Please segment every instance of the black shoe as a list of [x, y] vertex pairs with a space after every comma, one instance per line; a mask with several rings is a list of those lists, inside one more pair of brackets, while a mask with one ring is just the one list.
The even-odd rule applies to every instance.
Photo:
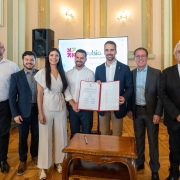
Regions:
[[179, 178], [179, 177], [171, 175], [170, 175], [164, 180], [178, 180]]
[[1, 161], [0, 165], [1, 167], [1, 172], [4, 173], [8, 173], [10, 168], [9, 163], [8, 165], [7, 161]]
[[158, 172], [152, 172], [152, 176], [151, 180], [159, 180], [159, 177]]
[[137, 171], [144, 169], [144, 164], [142, 164], [140, 165], [137, 166]]
[[19, 167], [18, 165], [18, 170], [17, 175], [23, 175], [25, 171], [26, 167], [26, 162], [20, 162]]

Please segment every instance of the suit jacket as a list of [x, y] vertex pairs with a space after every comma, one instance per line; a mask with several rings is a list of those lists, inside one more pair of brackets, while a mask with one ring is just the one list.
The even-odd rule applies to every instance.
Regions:
[[[151, 66], [148, 66], [146, 79], [145, 90], [145, 96], [146, 106], [147, 112], [149, 116], [153, 116], [155, 114], [161, 116], [163, 110], [162, 103], [159, 96], [159, 87], [161, 71], [150, 67]], [[136, 95], [136, 82], [137, 68], [132, 71], [134, 90], [131, 98], [128, 102], [128, 111], [132, 111], [133, 112], [133, 116], [134, 120], [136, 118], [135, 115]]]
[[[9, 95], [9, 99], [10, 107], [12, 115], [13, 118], [19, 115], [20, 115], [25, 118], [30, 116], [31, 110], [32, 95], [27, 79], [23, 68], [22, 70], [18, 72], [11, 75], [11, 79]], [[39, 70], [35, 70], [35, 74], [37, 71]]]
[[160, 86], [160, 97], [164, 107], [164, 124], [168, 127], [172, 129], [176, 130], [180, 128], [180, 122], [177, 121], [176, 118], [180, 113], [180, 79], [178, 71], [178, 67], [179, 66], [175, 65], [163, 70], [161, 77]]
[[[121, 97], [122, 95], [125, 99], [127, 101], [130, 97], [133, 91], [132, 75], [131, 74], [129, 66], [126, 65], [118, 61], [117, 62], [116, 68], [115, 72], [114, 81], [120, 81], [120, 91], [119, 93]], [[103, 64], [97, 67], [95, 73], [95, 81], [99, 80], [102, 82], [106, 82], [106, 67], [104, 62]], [[122, 117], [126, 116], [127, 111], [126, 106], [126, 102], [124, 104], [120, 105], [120, 110], [118, 111], [114, 111], [115, 116], [119, 119], [120, 118], [124, 118]], [[104, 116], [104, 113], [106, 112], [97, 112], [102, 116]]]

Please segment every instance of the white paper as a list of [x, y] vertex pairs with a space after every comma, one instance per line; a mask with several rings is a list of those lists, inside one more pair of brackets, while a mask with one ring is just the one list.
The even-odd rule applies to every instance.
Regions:
[[100, 111], [114, 111], [119, 110], [119, 81], [111, 81], [113, 82], [109, 82], [103, 83], [101, 85], [101, 90]]
[[83, 81], [81, 81], [81, 86], [79, 94], [79, 98], [78, 109], [90, 110], [103, 111], [118, 111], [119, 109], [119, 81], [106, 82], [104, 83], [99, 84], [95, 82]]
[[99, 101], [100, 85], [98, 83], [86, 81], [81, 81], [81, 86], [79, 96], [78, 110], [79, 109], [96, 110], [98, 110]]

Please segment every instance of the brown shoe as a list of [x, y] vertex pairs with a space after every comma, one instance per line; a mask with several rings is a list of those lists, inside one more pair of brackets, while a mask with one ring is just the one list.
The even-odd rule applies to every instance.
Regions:
[[38, 157], [32, 157], [32, 161], [33, 161], [35, 166], [37, 166]]
[[20, 162], [18, 169], [17, 175], [23, 175], [26, 168], [26, 162]]

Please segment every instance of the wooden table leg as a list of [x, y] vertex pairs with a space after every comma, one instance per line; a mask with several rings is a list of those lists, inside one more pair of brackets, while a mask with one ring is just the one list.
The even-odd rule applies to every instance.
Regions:
[[136, 163], [135, 159], [128, 158], [127, 161], [126, 165], [127, 165], [129, 171], [130, 179], [131, 180], [137, 180], [137, 174]]
[[69, 153], [65, 153], [65, 154], [62, 165], [62, 180], [68, 180], [69, 178], [69, 172], [70, 166], [72, 159], [72, 155]]

